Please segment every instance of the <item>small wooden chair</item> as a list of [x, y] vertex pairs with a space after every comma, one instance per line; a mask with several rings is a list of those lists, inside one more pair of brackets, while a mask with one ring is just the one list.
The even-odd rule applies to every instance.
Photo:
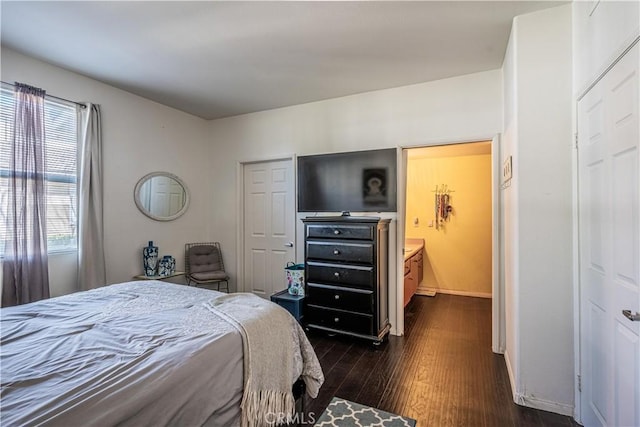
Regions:
[[219, 292], [221, 283], [225, 284], [224, 288], [229, 291], [228, 283], [229, 277], [225, 271], [223, 261], [221, 249], [219, 242], [209, 242], [205, 243], [189, 243], [185, 244], [185, 274], [188, 286], [193, 282], [195, 286], [201, 285], [216, 284]]

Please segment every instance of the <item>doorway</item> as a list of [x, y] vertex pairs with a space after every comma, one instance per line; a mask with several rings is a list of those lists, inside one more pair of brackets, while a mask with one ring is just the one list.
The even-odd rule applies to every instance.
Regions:
[[[415, 286], [415, 295], [432, 295], [442, 293], [491, 299], [492, 313], [492, 350], [496, 353], [504, 353], [504, 314], [499, 241], [500, 232], [499, 211], [500, 181], [499, 134], [492, 139], [480, 139], [457, 142], [441, 141], [421, 146], [403, 147], [401, 156], [400, 197], [398, 244], [406, 249], [414, 249], [416, 244], [423, 244], [422, 255], [423, 267], [422, 278]], [[403, 269], [399, 269], [397, 294], [402, 296], [404, 289]], [[397, 298], [397, 310], [399, 314], [404, 312], [404, 300]], [[404, 317], [399, 315], [396, 322], [404, 327]], [[403, 263], [406, 252], [399, 254], [398, 263]]]
[[242, 164], [242, 202], [241, 275], [241, 281], [244, 285], [243, 290], [268, 299], [274, 293], [286, 288], [285, 268], [288, 262], [295, 260], [295, 222], [293, 160], [283, 159]]
[[[491, 179], [491, 141], [417, 148], [408, 150], [405, 223], [405, 258], [413, 253], [416, 245], [424, 248], [415, 255], [422, 258], [422, 280], [415, 282], [416, 294], [432, 296], [438, 293], [487, 298], [492, 297], [492, 202]], [[408, 269], [413, 273], [412, 265]]]

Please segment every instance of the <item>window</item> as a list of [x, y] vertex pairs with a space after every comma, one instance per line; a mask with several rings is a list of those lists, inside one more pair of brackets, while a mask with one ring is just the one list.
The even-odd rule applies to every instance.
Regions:
[[[49, 253], [69, 251], [77, 249], [77, 194], [76, 190], [77, 176], [77, 117], [75, 104], [45, 98], [45, 175], [47, 199], [47, 237]], [[9, 159], [11, 147], [14, 110], [14, 95], [12, 87], [1, 87], [0, 93], [0, 256], [4, 250], [7, 233], [5, 224], [8, 206]]]

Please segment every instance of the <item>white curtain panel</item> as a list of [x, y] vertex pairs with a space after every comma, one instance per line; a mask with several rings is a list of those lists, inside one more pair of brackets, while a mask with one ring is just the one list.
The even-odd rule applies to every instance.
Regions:
[[78, 206], [78, 290], [85, 290], [97, 288], [106, 284], [106, 275], [104, 245], [103, 207], [102, 135], [100, 110], [98, 105], [87, 103], [84, 108], [78, 108], [79, 141]]

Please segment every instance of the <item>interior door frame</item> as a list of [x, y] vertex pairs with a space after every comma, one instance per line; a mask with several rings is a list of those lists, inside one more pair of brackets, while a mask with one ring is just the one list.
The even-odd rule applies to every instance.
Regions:
[[[244, 251], [245, 247], [244, 242], [245, 233], [244, 226], [245, 215], [244, 196], [244, 169], [245, 165], [260, 163], [265, 163], [279, 161], [290, 161], [293, 174], [293, 185], [294, 207], [295, 211], [293, 216], [294, 221], [292, 241], [297, 243], [297, 228], [295, 223], [297, 220], [297, 199], [296, 182], [297, 178], [296, 159], [295, 154], [279, 156], [244, 160], [237, 161], [236, 174], [236, 205], [238, 216], [236, 235], [236, 256], [237, 292], [246, 292], [245, 285], [244, 263], [245, 263]], [[294, 246], [294, 257], [297, 257], [298, 248]]]
[[[487, 141], [491, 141], [491, 176], [492, 198], [492, 352], [504, 355], [506, 345], [505, 312], [504, 299], [503, 261], [500, 256], [501, 248], [500, 241], [501, 235], [500, 231], [501, 219], [500, 211], [501, 185], [501, 133], [488, 136], [452, 138], [425, 141], [419, 144], [400, 146], [398, 156], [398, 201], [397, 252], [397, 282], [396, 295], [403, 295], [404, 273], [402, 266], [404, 262], [402, 251], [404, 245], [405, 235], [407, 160], [407, 150], [414, 148], [419, 148], [443, 145], [451, 145]], [[396, 322], [398, 335], [404, 335], [404, 302], [402, 298], [396, 298]]]

